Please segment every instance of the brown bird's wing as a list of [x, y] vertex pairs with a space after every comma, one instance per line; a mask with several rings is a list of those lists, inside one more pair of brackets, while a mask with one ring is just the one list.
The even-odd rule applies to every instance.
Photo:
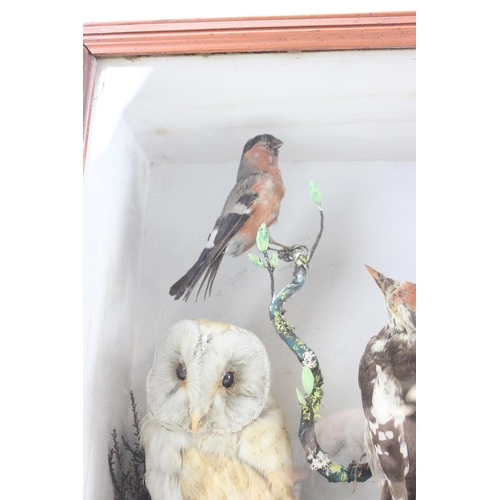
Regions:
[[361, 392], [363, 409], [367, 418], [368, 418], [367, 411], [371, 408], [373, 397], [373, 392], [374, 386], [373, 381], [376, 375], [375, 361], [371, 350], [372, 341], [378, 337], [373, 337], [368, 344], [360, 361], [358, 375], [358, 384]]
[[[360, 362], [358, 377], [359, 386], [361, 391], [363, 408], [367, 422], [365, 432], [365, 443], [372, 473], [382, 491], [381, 499], [391, 498], [413, 499], [415, 494], [415, 412], [413, 404], [405, 402], [404, 397], [411, 382], [397, 378], [394, 369], [395, 361], [388, 354], [392, 349], [386, 345], [392, 342], [386, 338], [385, 327], [379, 335], [371, 339]], [[383, 349], [375, 344], [385, 340], [386, 344]], [[410, 362], [408, 376], [414, 380]], [[382, 408], [381, 417], [377, 418], [377, 412]], [[402, 375], [401, 368], [397, 367], [398, 375]], [[391, 492], [387, 498], [387, 491]]]

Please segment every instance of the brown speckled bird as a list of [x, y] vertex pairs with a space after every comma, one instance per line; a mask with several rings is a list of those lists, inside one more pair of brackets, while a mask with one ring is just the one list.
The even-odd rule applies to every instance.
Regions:
[[269, 134], [263, 134], [250, 139], [244, 147], [235, 184], [228, 197], [203, 250], [197, 261], [188, 272], [171, 287], [169, 292], [176, 300], [182, 297], [187, 301], [193, 289], [204, 274], [197, 296], [207, 280], [204, 298], [211, 293], [213, 282], [225, 253], [237, 257], [254, 245], [258, 229], [263, 222], [269, 227], [275, 222], [279, 214], [280, 204], [285, 192], [278, 163], [278, 151], [283, 142]]
[[372, 473], [381, 491], [381, 500], [414, 500], [416, 496], [416, 284], [399, 281], [388, 278], [366, 265], [368, 270], [384, 294], [389, 318], [387, 323], [379, 334], [370, 339], [360, 362], [358, 379], [366, 421], [365, 432], [365, 446]]

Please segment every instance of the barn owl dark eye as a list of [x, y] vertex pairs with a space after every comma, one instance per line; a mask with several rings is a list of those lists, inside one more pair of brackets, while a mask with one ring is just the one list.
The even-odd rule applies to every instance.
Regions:
[[222, 381], [222, 385], [226, 388], [230, 388], [233, 384], [235, 380], [235, 376], [234, 372], [229, 371], [225, 373], [225, 374]]
[[186, 378], [186, 369], [184, 365], [180, 363], [177, 367], [176, 371], [177, 377], [181, 380], [185, 380]]

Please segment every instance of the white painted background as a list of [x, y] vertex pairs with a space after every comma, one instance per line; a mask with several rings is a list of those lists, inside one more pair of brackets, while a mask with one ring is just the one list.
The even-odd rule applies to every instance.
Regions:
[[[353, 498], [352, 485], [333, 485], [317, 474], [309, 473], [297, 436], [299, 410], [294, 387], [301, 387], [299, 363], [273, 331], [268, 319], [269, 285], [267, 273], [254, 267], [244, 256], [224, 260], [215, 282], [213, 296], [205, 302], [172, 301], [167, 289], [195, 262], [233, 184], [244, 142], [258, 133], [271, 133], [283, 141], [279, 161], [287, 190], [278, 224], [270, 229], [277, 241], [312, 245], [319, 228], [319, 215], [308, 193], [311, 178], [324, 194], [325, 231], [303, 290], [287, 304], [288, 317], [298, 333], [318, 355], [325, 379], [323, 418], [318, 425], [320, 444], [344, 465], [361, 456], [362, 419], [356, 369], [366, 342], [385, 324], [386, 314], [382, 294], [364, 267], [365, 263], [393, 278], [415, 281], [415, 50], [284, 54], [230, 55], [102, 60], [96, 85], [87, 163], [84, 179], [85, 357], [84, 442], [86, 499], [111, 499], [111, 487], [106, 460], [112, 428], [123, 434], [130, 428], [129, 389], [134, 390], [142, 416], [145, 411], [144, 385], [157, 340], [164, 330], [179, 319], [205, 317], [232, 322], [255, 332], [265, 344], [272, 362], [273, 391], [288, 420], [302, 499]], [[367, 500], [377, 495], [373, 483], [359, 484], [354, 497]], [[276, 276], [278, 288], [291, 279], [291, 265], [280, 264]]]

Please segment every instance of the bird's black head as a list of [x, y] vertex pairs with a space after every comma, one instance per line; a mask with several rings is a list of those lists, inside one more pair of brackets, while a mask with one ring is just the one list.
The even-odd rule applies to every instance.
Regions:
[[248, 151], [258, 143], [264, 143], [268, 148], [272, 150], [275, 155], [278, 155], [278, 151], [283, 142], [270, 134], [261, 134], [247, 141], [244, 147], [243, 154]]

